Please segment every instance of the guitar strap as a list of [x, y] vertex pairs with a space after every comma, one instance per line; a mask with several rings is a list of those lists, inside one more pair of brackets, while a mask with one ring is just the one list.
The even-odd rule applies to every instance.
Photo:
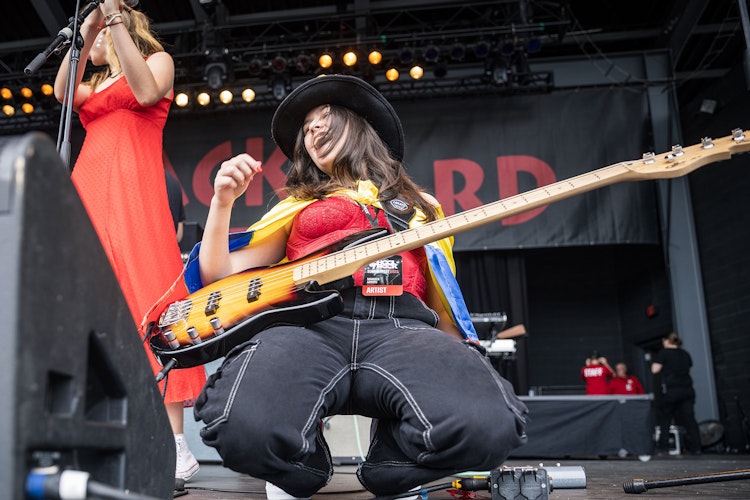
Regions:
[[[409, 221], [416, 215], [416, 209], [400, 198], [396, 198], [381, 203], [382, 209], [392, 232], [402, 231], [409, 228]], [[371, 214], [366, 205], [359, 203], [365, 215], [373, 227], [378, 227], [377, 219], [378, 211], [378, 207], [373, 207], [375, 211], [374, 216]]]

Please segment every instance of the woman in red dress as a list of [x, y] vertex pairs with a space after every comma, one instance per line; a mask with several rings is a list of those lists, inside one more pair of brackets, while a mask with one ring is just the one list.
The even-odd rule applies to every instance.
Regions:
[[[171, 285], [183, 268], [169, 210], [162, 157], [162, 134], [173, 95], [174, 63], [150, 30], [149, 20], [143, 13], [123, 6], [119, 0], [105, 0], [81, 25], [81, 35], [85, 38], [80, 59], [100, 68], [88, 81], [82, 82], [85, 64], [79, 65], [73, 104], [86, 131], [86, 137], [74, 167], [72, 178], [111, 264], [136, 324], [140, 324], [151, 307]], [[183, 408], [197, 397], [205, 381], [204, 367], [171, 371], [165, 397], [165, 405], [175, 437], [177, 452], [176, 477], [187, 480], [198, 471], [198, 464], [185, 442], [183, 431]], [[68, 70], [68, 57], [64, 57], [55, 84], [55, 95], [62, 101]], [[147, 347], [148, 357], [155, 373], [161, 368]]]

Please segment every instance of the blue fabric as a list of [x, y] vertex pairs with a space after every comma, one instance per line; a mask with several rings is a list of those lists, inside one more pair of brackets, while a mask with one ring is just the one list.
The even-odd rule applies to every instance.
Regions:
[[444, 253], [430, 245], [425, 245], [425, 249], [429, 265], [450, 307], [456, 325], [464, 338], [470, 340], [478, 342], [478, 336], [475, 330], [467, 307], [457, 281], [446, 258]]
[[[200, 277], [199, 258], [200, 242], [195, 245], [191, 251], [185, 266], [184, 276], [184, 280], [189, 292], [192, 293], [198, 290], [204, 286]], [[230, 252], [246, 246], [250, 243], [253, 235], [252, 231], [244, 231], [229, 234], [229, 238], [228, 243]]]

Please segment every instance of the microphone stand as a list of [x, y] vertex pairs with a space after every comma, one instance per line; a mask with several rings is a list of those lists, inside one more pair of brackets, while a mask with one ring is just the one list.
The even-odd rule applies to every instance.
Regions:
[[[71, 149], [70, 134], [72, 123], [72, 105], [76, 87], [76, 77], [80, 56], [80, 51], [84, 43], [79, 31], [80, 26], [86, 17], [99, 7], [101, 0], [89, 0], [89, 5], [76, 16], [72, 17], [68, 25], [60, 30], [58, 34], [48, 47], [34, 58], [24, 71], [29, 76], [36, 72], [46, 61], [52, 53], [59, 53], [68, 45], [70, 45], [70, 59], [62, 104], [61, 119], [58, 132], [57, 150], [66, 165], [70, 170], [70, 153]], [[80, 2], [76, 0], [76, 12], [79, 12]]]

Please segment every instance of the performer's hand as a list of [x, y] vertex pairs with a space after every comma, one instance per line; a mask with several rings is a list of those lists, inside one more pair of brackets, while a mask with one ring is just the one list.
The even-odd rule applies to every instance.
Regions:
[[240, 196], [244, 193], [247, 187], [257, 173], [262, 171], [262, 163], [245, 153], [242, 153], [222, 163], [214, 182], [215, 197], [220, 204], [226, 205], [231, 204]]

